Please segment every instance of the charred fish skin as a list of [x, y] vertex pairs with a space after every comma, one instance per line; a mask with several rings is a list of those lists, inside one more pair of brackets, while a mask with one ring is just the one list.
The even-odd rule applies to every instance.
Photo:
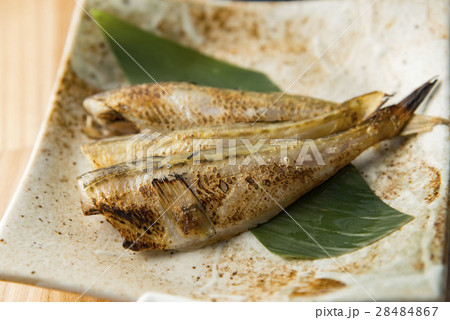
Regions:
[[[157, 84], [153, 83], [130, 86], [98, 94], [88, 98], [84, 101], [83, 106], [94, 118], [98, 118], [100, 124], [111, 124], [115, 116], [122, 116], [131, 122], [140, 130], [147, 128], [161, 132], [190, 128], [207, 125], [219, 125], [240, 122], [302, 120], [318, 116], [336, 109], [340, 104], [310, 97], [285, 94], [281, 96], [281, 92], [269, 93], [264, 93], [206, 87], [182, 82], [168, 82]], [[386, 97], [382, 92], [376, 92], [379, 97]]]
[[[298, 165], [298, 159], [302, 149], [309, 141], [301, 141], [295, 146], [288, 146], [286, 158], [279, 158], [280, 146], [269, 146], [260, 154], [265, 164], [261, 165], [255, 161], [245, 164], [245, 160], [249, 155], [238, 155], [238, 166], [229, 166], [227, 160], [205, 161], [198, 165], [193, 165], [193, 159], [186, 155], [180, 155], [185, 159], [168, 167], [159, 165], [159, 161], [148, 162], [143, 159], [93, 171], [81, 176], [79, 180], [84, 214], [103, 214], [106, 218], [122, 235], [125, 247], [137, 251], [149, 249], [158, 250], [184, 250], [198, 247], [231, 237], [269, 220], [280, 212], [280, 207], [285, 208], [304, 194], [329, 178], [373, 144], [397, 135], [420, 103], [430, 91], [437, 81], [430, 81], [415, 91], [399, 104], [379, 110], [371, 117], [355, 127], [340, 133], [313, 141], [322, 157], [323, 164], [313, 161]], [[183, 214], [187, 215], [181, 222], [181, 226], [186, 225], [184, 229], [177, 226]], [[171, 192], [162, 191], [165, 198], [162, 202], [160, 187]], [[176, 207], [172, 216], [165, 213], [172, 211], [172, 206]], [[163, 185], [175, 183], [176, 187], [168, 187]], [[182, 205], [178, 199], [186, 199]]]
[[373, 92], [346, 101], [336, 109], [313, 118], [299, 121], [293, 121], [244, 123], [237, 123], [225, 125], [208, 127], [197, 127], [190, 129], [178, 130], [158, 136], [160, 133], [148, 132], [132, 136], [122, 136], [104, 139], [88, 144], [82, 145], [81, 150], [94, 169], [112, 165], [133, 159], [138, 156], [142, 157], [148, 155], [164, 156], [177, 153], [187, 153], [196, 150], [204, 150], [210, 148], [210, 139], [222, 139], [225, 147], [229, 144], [229, 138], [238, 145], [242, 144], [242, 140], [246, 139], [252, 142], [262, 138], [269, 139], [282, 139], [286, 138], [305, 139], [313, 139], [321, 137], [350, 128], [371, 114], [386, 101], [387, 96], [379, 92]]

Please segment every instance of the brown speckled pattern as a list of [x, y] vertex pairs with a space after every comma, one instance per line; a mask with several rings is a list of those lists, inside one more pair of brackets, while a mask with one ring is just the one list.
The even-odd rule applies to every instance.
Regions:
[[110, 108], [119, 113], [132, 122], [140, 129], [151, 128], [157, 131], [162, 132], [208, 125], [220, 125], [239, 122], [293, 120], [305, 120], [336, 109], [339, 104], [309, 97], [288, 95], [283, 95], [280, 99], [280, 93], [258, 93], [235, 90], [229, 90], [200, 86], [188, 83], [170, 83], [152, 83], [133, 86], [105, 92], [89, 98], [84, 102], [86, 106], [100, 104]]
[[[0, 232], [0, 278], [83, 293], [123, 252], [121, 236], [100, 216], [82, 216], [75, 179], [89, 168], [79, 149], [80, 144], [90, 142], [81, 132], [83, 121], [82, 99], [100, 89], [112, 89], [124, 84], [122, 75], [100, 33], [88, 18], [82, 18], [80, 30], [71, 46], [70, 65], [63, 61], [62, 72], [63, 80], [57, 83], [58, 95], [52, 99], [50, 117], [20, 189], [1, 223]], [[335, 260], [378, 300], [442, 300], [446, 266], [444, 254], [448, 199], [448, 128], [437, 127], [432, 132], [408, 139], [400, 138], [381, 143], [358, 158], [355, 163], [378, 195], [390, 205], [414, 216], [414, 220], [379, 242]], [[91, 0], [88, 5], [106, 9], [155, 32], [227, 61], [266, 72], [282, 88], [287, 88], [340, 34], [370, 4], [368, 0], [340, 1], [306, 1], [277, 4], [254, 4], [227, 2], [222, 10], [220, 5], [184, 4], [155, 0], [141, 1]], [[231, 239], [190, 252], [126, 252], [92, 288], [88, 294], [120, 300], [135, 300], [146, 292], [151, 292], [147, 299], [158, 299], [160, 293], [201, 300], [371, 300], [331, 258], [314, 261], [285, 260], [270, 253], [248, 232]], [[443, 83], [430, 103], [419, 111], [448, 118], [448, 2], [442, 1], [395, 0], [378, 2], [342, 39], [291, 88], [290, 92], [336, 101], [375, 90], [394, 92], [400, 97], [438, 73]], [[436, 171], [441, 175], [438, 188]]]

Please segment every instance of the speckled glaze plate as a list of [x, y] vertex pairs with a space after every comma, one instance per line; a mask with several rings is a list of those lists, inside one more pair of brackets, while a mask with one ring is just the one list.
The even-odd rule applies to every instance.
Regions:
[[[118, 232], [99, 216], [85, 217], [81, 214], [75, 178], [89, 169], [78, 147], [89, 139], [81, 132], [85, 115], [80, 102], [94, 92], [124, 85], [124, 77], [96, 25], [77, 7], [47, 117], [24, 177], [0, 227], [0, 279], [83, 293], [118, 300], [165, 300], [183, 299], [206, 300], [301, 300], [443, 300], [447, 268], [445, 262], [449, 158], [448, 128], [436, 127], [432, 132], [408, 139], [399, 138], [380, 144], [364, 153], [355, 163], [378, 196], [395, 208], [414, 216], [414, 220], [384, 239], [360, 250], [337, 258], [312, 261], [286, 260], [270, 253], [248, 232], [227, 241], [192, 252], [124, 252]], [[209, 1], [113, 0], [90, 0], [83, 3], [84, 8], [101, 8], [154, 32], [218, 58], [267, 73], [280, 88], [288, 88], [300, 75], [305, 74], [290, 88], [290, 92], [339, 101], [374, 90], [397, 93], [394, 102], [434, 75], [440, 75], [441, 84], [434, 96], [419, 112], [449, 118], [448, 22], [449, 6], [446, 0], [427, 1], [405, 0], [380, 1], [372, 7], [370, 0], [312, 1], [277, 3], [250, 3]]]

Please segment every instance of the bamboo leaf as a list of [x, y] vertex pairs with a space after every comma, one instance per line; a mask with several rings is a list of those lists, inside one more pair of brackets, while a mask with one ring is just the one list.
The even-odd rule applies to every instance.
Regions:
[[409, 215], [400, 212], [388, 206], [376, 196], [354, 166], [350, 165], [343, 169], [330, 179], [304, 196], [286, 209], [288, 215], [284, 212], [269, 222], [251, 230], [261, 243], [272, 252], [285, 257], [307, 259], [327, 258], [331, 256], [337, 256], [357, 250], [370, 244], [386, 236], [412, 219]]
[[169, 81], [186, 81], [213, 87], [239, 89], [251, 91], [271, 92], [280, 90], [265, 74], [235, 66], [226, 62], [215, 59], [166, 39], [157, 36], [149, 32], [145, 31], [110, 14], [99, 10], [92, 10], [91, 14], [101, 26], [111, 36], [105, 35], [127, 78], [133, 84], [153, 82], [152, 78], [158, 82]]
[[[388, 206], [375, 195], [355, 167], [350, 164], [326, 182], [303, 197], [285, 210], [292, 216], [283, 213], [252, 231], [258, 240], [270, 251], [284, 257], [307, 259], [316, 259], [342, 255], [364, 247], [384, 237], [412, 219], [409, 215], [404, 214]], [[158, 81], [192, 81], [198, 84], [223, 88], [237, 88], [254, 91], [280, 91], [278, 87], [270, 81], [268, 77], [261, 73], [241, 68], [212, 58], [138, 28], [103, 11], [93, 10], [92, 14], [99, 24], [119, 43], [121, 47], [107, 35], [105, 35], [127, 77], [132, 84], [151, 82], [150, 77], [135, 63], [137, 62]], [[131, 59], [130, 54], [136, 61]]]

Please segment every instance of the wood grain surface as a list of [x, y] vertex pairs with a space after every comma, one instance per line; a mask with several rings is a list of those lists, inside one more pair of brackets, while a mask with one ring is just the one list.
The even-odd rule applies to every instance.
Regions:
[[[75, 3], [71, 0], [0, 0], [0, 125], [0, 218], [4, 212], [21, 178], [45, 114], [49, 98], [62, 52], [71, 16]], [[0, 282], [0, 301], [74, 301], [78, 299], [78, 295], [70, 293], [45, 289], [12, 283]], [[102, 301], [96, 298], [84, 297], [79, 301]], [[447, 285], [447, 302], [450, 296], [449, 285]]]

